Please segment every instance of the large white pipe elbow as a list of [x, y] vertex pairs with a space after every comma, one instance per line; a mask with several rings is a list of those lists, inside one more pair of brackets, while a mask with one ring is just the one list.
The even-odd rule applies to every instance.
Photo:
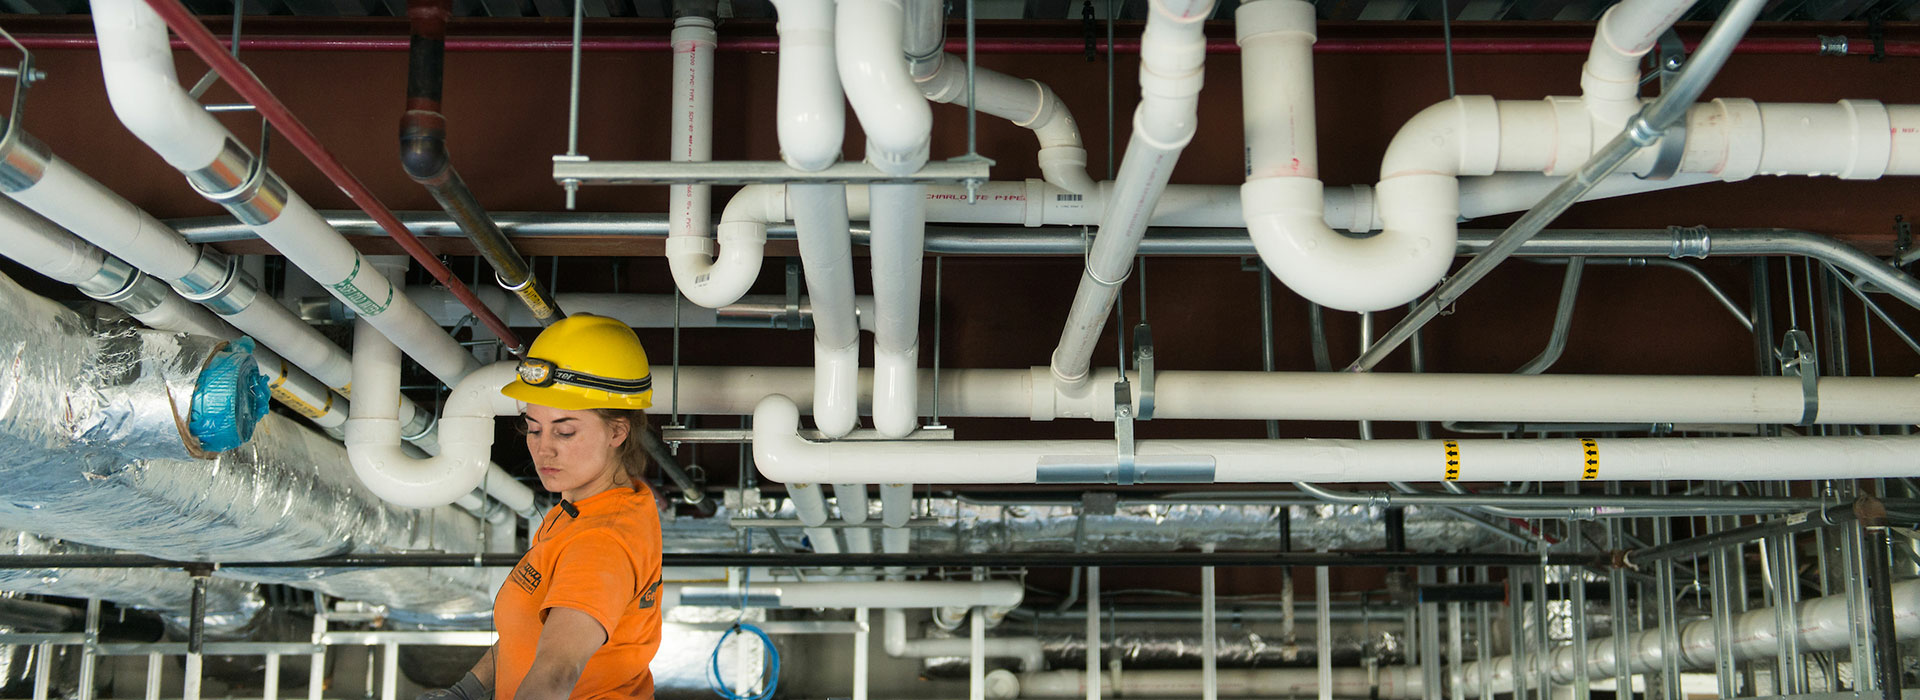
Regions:
[[814, 417], [816, 428], [828, 437], [837, 438], [851, 433], [859, 424], [859, 384], [860, 376], [858, 341], [839, 348], [828, 347], [820, 343], [816, 335], [814, 386]]
[[1458, 186], [1453, 177], [1434, 175], [1400, 177], [1380, 184], [1381, 214], [1386, 230], [1363, 240], [1334, 232], [1323, 220], [1321, 182], [1308, 178], [1268, 178], [1249, 182], [1242, 186], [1242, 209], [1257, 252], [1276, 277], [1296, 293], [1321, 306], [1351, 311], [1374, 311], [1407, 303], [1435, 285], [1453, 262], [1457, 232], [1453, 223], [1458, 211]]
[[[369, 490], [384, 500], [407, 507], [422, 508], [451, 504], [481, 486], [489, 471], [496, 416], [517, 413], [516, 403], [498, 392], [516, 376], [514, 363], [498, 363], [471, 373], [452, 389], [438, 425], [439, 455], [423, 459], [409, 456], [401, 448], [401, 427], [397, 407], [400, 356], [397, 348], [363, 319], [356, 324], [354, 378], [363, 395], [346, 422], [345, 444], [354, 473]], [[522, 510], [531, 506], [530, 492], [525, 504], [508, 503]]]
[[1583, 65], [1581, 80], [1583, 103], [1608, 136], [1619, 129], [1641, 106], [1639, 95], [1641, 58], [1653, 47], [1659, 37], [1698, 0], [1624, 0], [1605, 12], [1598, 23], [1588, 59]]
[[133, 133], [177, 169], [191, 171], [207, 166], [219, 157], [228, 134], [225, 128], [180, 88], [166, 24], [143, 0], [102, 0], [91, 5], [108, 97], [118, 117]]
[[767, 225], [786, 221], [785, 188], [779, 185], [751, 185], [741, 189], [729, 201], [717, 230], [717, 239], [705, 236], [704, 226], [694, 227], [691, 217], [685, 225], [674, 219], [664, 249], [673, 276], [680, 291], [692, 302], [708, 308], [718, 308], [734, 303], [745, 294], [759, 275], [764, 253]]
[[1362, 239], [1340, 235], [1326, 224], [1324, 187], [1318, 179], [1311, 54], [1315, 38], [1313, 6], [1300, 0], [1262, 0], [1239, 8], [1235, 33], [1242, 48], [1244, 105], [1249, 155], [1249, 181], [1242, 187], [1241, 206], [1251, 239], [1264, 262], [1285, 285], [1316, 304], [1349, 311], [1374, 311], [1407, 303], [1437, 283], [1451, 265], [1456, 241], [1460, 174], [1492, 174], [1497, 157], [1498, 113], [1492, 98], [1456, 98], [1424, 110], [1400, 130], [1383, 160], [1381, 181], [1375, 191], [1382, 233]]
[[817, 427], [830, 438], [841, 438], [858, 426], [859, 320], [855, 303], [851, 242], [846, 190], [842, 185], [794, 185], [787, 189], [814, 316], [815, 378], [814, 413]]
[[[975, 66], [973, 107], [982, 112], [1005, 119], [1033, 131], [1039, 142], [1038, 162], [1046, 182], [1073, 193], [1094, 194], [1098, 186], [1086, 172], [1086, 152], [1077, 125], [1065, 103], [1045, 84], [1029, 79], [1020, 79], [989, 69]], [[934, 71], [923, 77], [916, 77], [921, 91], [931, 101], [968, 106], [966, 65], [964, 60], [952, 54], [941, 54], [934, 64]]]
[[833, 0], [776, 0], [773, 4], [778, 12], [779, 56], [779, 78], [777, 92], [777, 131], [783, 159], [794, 168], [810, 171], [822, 170], [840, 159], [844, 134], [845, 109], [835, 53]]
[[843, 37], [855, 37], [859, 40], [836, 42], [836, 57], [840, 81], [867, 137], [867, 159], [884, 173], [900, 176], [916, 173], [928, 160], [932, 121], [930, 108], [913, 80], [903, 55], [904, 11], [899, 0], [837, 0], [834, 34]]

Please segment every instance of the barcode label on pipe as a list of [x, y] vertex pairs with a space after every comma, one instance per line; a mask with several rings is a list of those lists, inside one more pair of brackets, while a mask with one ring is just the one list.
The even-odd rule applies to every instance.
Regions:
[[1457, 481], [1459, 477], [1461, 460], [1459, 446], [1456, 441], [1449, 440], [1443, 442], [1445, 458], [1445, 481]]
[[1592, 439], [1580, 439], [1583, 450], [1583, 459], [1584, 467], [1582, 480], [1594, 480], [1598, 478], [1599, 464], [1597, 442]]
[[1078, 202], [1083, 200], [1083, 195], [1079, 194], [1056, 194], [1056, 202]]

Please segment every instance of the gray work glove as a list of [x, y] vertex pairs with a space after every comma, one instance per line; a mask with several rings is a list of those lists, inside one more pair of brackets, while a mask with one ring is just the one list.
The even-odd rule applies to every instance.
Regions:
[[483, 684], [480, 679], [471, 672], [467, 672], [462, 679], [449, 688], [428, 690], [419, 695], [417, 700], [492, 700], [493, 692]]

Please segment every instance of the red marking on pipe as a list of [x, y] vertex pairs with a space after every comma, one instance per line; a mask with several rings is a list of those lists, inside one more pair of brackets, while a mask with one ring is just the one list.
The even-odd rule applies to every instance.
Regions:
[[190, 49], [219, 74], [242, 98], [255, 105], [258, 111], [361, 209], [366, 213], [437, 280], [444, 285], [517, 355], [524, 351], [524, 343], [409, 231], [366, 185], [345, 168], [300, 120], [249, 70], [223, 48], [221, 42], [178, 0], [147, 0], [149, 5]]

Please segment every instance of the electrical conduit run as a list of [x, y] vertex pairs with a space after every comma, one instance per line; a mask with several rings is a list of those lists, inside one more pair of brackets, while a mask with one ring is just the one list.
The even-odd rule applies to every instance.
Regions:
[[187, 176], [198, 192], [222, 205], [282, 252], [288, 259], [396, 341], [425, 369], [451, 386], [477, 366], [471, 355], [406, 298], [314, 210], [242, 145], [179, 86], [165, 22], [141, 0], [103, 0], [92, 8], [109, 98], [122, 122], [139, 138]]
[[[871, 250], [875, 304], [875, 370], [874, 425], [883, 436], [898, 438], [911, 434], [918, 424], [918, 314], [925, 221], [925, 186], [890, 184], [870, 186], [872, 239]], [[904, 55], [905, 20], [900, 0], [837, 0], [836, 35], [860, 40], [835, 42], [839, 78], [867, 137], [867, 161], [884, 173], [901, 176], [916, 173], [926, 163], [931, 135], [931, 111], [910, 75]]]
[[1148, 24], [1143, 35], [1140, 77], [1142, 99], [1133, 116], [1133, 131], [1097, 235], [1087, 256], [1081, 279], [1051, 363], [1054, 382], [1084, 392], [1094, 349], [1154, 211], [1179, 156], [1197, 130], [1197, 97], [1202, 85], [1205, 50], [1204, 21], [1213, 10], [1213, 0], [1151, 0]]

